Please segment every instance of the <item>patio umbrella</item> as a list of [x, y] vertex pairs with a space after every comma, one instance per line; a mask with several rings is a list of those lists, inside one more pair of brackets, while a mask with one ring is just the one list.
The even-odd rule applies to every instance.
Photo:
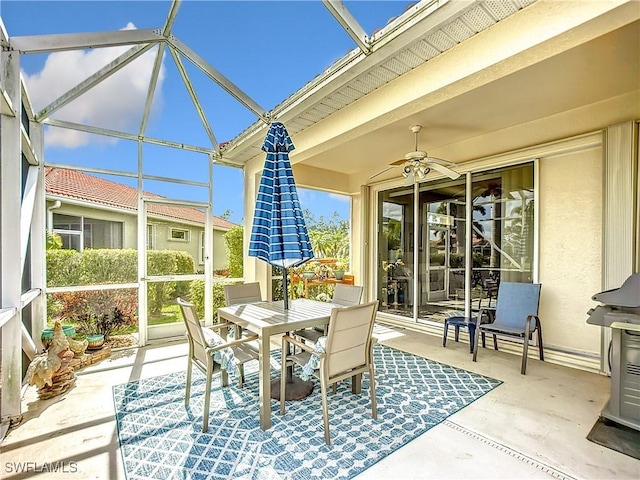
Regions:
[[288, 153], [295, 148], [284, 125], [279, 122], [272, 122], [261, 150], [266, 151], [266, 159], [260, 183], [255, 209], [248, 255], [262, 259], [272, 265], [283, 268], [284, 309], [288, 309], [287, 269], [300, 265], [314, 257], [302, 211], [299, 201]]

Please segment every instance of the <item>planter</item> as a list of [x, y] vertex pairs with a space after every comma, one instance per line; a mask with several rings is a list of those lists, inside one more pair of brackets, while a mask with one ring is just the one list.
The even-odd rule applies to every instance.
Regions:
[[341, 270], [334, 270], [334, 275], [336, 280], [342, 280], [344, 277], [345, 271]]
[[[52, 341], [54, 333], [54, 328], [45, 328], [41, 334], [41, 341], [45, 350], [49, 347]], [[75, 327], [72, 325], [62, 325], [63, 332], [65, 336], [69, 337], [75, 334]]]
[[302, 272], [302, 277], [309, 281], [313, 280], [315, 276], [315, 273], [313, 272]]
[[96, 350], [102, 348], [104, 344], [105, 339], [103, 334], [93, 334], [87, 336], [87, 343], [88, 341], [87, 349], [90, 350]]

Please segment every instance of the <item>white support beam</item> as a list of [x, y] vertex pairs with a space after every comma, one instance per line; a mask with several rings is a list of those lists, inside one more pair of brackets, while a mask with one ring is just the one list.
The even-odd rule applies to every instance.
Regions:
[[20, 251], [21, 267], [20, 271], [24, 273], [24, 267], [26, 259], [27, 251], [29, 244], [29, 238], [33, 216], [34, 207], [37, 193], [38, 179], [38, 166], [32, 166], [28, 168], [26, 183], [24, 187], [24, 193], [22, 198], [20, 220], [20, 239], [21, 247]]
[[22, 152], [30, 165], [37, 165], [39, 162], [38, 157], [35, 152], [32, 146], [31, 141], [27, 132], [23, 125], [21, 123], [21, 144]]
[[341, 0], [322, 0], [322, 2], [336, 20], [345, 30], [358, 46], [363, 53], [368, 54], [371, 52], [371, 46], [369, 42], [369, 37], [356, 19], [351, 14]]
[[170, 34], [178, 12], [180, 6], [183, 0], [173, 0], [165, 21], [165, 23], [162, 29], [162, 36], [166, 37]]
[[141, 141], [144, 143], [159, 145], [208, 154], [212, 153], [212, 149], [207, 147], [203, 147], [148, 137], [141, 137], [135, 134], [106, 129], [98, 127], [94, 127], [76, 123], [52, 119], [45, 119], [43, 123], [54, 126], [64, 128], [95, 134], [136, 141]]
[[0, 90], [0, 114], [15, 117], [16, 113], [13, 107], [9, 98], [4, 90]]
[[102, 68], [96, 72], [55, 100], [39, 112], [36, 116], [36, 120], [40, 120], [49, 116], [109, 77], [117, 72], [152, 48], [156, 44], [143, 44], [134, 46]]
[[155, 43], [164, 40], [159, 29], [137, 29], [135, 30], [127, 30], [86, 33], [43, 35], [11, 37], [9, 44], [11, 48], [22, 53], [44, 53], [69, 50], [90, 49], [146, 43]]
[[[9, 116], [2, 115], [0, 119], [0, 208], [2, 212], [0, 219], [0, 278], [2, 278], [0, 308], [16, 309], [15, 314], [10, 317], [2, 327], [1, 343], [2, 391], [0, 398], [0, 410], [2, 414], [0, 425], [0, 438], [3, 437], [12, 420], [19, 418], [21, 411], [22, 361], [22, 312], [20, 308], [22, 284], [21, 265], [20, 210], [22, 181], [21, 170], [21, 115]], [[0, 54], [0, 82], [16, 112], [20, 111], [21, 100], [20, 71], [20, 53], [3, 50]]]
[[145, 134], [148, 121], [159, 76], [162, 65], [166, 43], [163, 43], [159, 45], [157, 52], [149, 82], [147, 94], [139, 131], [139, 136], [143, 136]]
[[250, 97], [241, 90], [232, 82], [189, 47], [174, 36], [170, 36], [167, 41], [169, 45], [191, 62], [210, 78], [242, 104], [266, 123], [270, 123], [266, 111], [261, 107]]
[[203, 108], [197, 96], [197, 94], [192, 84], [182, 61], [181, 60], [179, 55], [173, 48], [169, 47], [170, 53], [174, 61], [185, 86], [205, 130], [216, 154], [220, 155], [219, 145], [211, 128]]

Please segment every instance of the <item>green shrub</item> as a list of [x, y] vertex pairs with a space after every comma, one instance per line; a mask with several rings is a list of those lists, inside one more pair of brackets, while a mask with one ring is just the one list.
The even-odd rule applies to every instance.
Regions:
[[[198, 314], [202, 318], [204, 315], [204, 286], [205, 282], [202, 280], [195, 280], [190, 283], [189, 294], [189, 301], [195, 305]], [[217, 309], [226, 305], [224, 293], [224, 285], [232, 284], [234, 282], [229, 282], [221, 283], [217, 282], [213, 284], [213, 311], [214, 317], [217, 313]]]
[[82, 254], [74, 250], [51, 249], [46, 251], [47, 273], [47, 286], [52, 287], [78, 285], [82, 283], [81, 279], [82, 275], [81, 268]]
[[[149, 276], [160, 275], [189, 274], [195, 273], [195, 263], [192, 257], [189, 253], [170, 250], [153, 250], [148, 252], [148, 272]], [[166, 304], [178, 296], [185, 296], [187, 291], [187, 286], [180, 286], [175, 282], [153, 282], [148, 285], [148, 301], [149, 313], [153, 315], [159, 315]]]
[[81, 261], [80, 265], [82, 278], [82, 283], [87, 285], [96, 284], [129, 283], [133, 283], [137, 282], [137, 251], [133, 249], [85, 249], [81, 254]]
[[[138, 257], [136, 249], [87, 249], [81, 253], [74, 250], [47, 250], [47, 286], [89, 285], [137, 282]], [[76, 322], [89, 333], [101, 332], [110, 335], [136, 324], [138, 299], [136, 289], [121, 289], [117, 290], [72, 292], [53, 294], [48, 305], [48, 319], [58, 315], [64, 320]], [[188, 252], [164, 250], [148, 252], [148, 275], [160, 275], [195, 274], [195, 262]], [[157, 282], [149, 284], [148, 293], [149, 312], [159, 314], [165, 306], [177, 296], [185, 296], [189, 290], [188, 282]]]
[[227, 248], [227, 253], [229, 269], [229, 276], [236, 278], [243, 277], [243, 227], [239, 225], [233, 227], [223, 235]]

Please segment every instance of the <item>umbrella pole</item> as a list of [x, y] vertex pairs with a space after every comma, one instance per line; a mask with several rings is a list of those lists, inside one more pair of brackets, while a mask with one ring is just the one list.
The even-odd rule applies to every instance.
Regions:
[[282, 270], [284, 270], [283, 278], [284, 302], [284, 308], [285, 310], [289, 309], [288, 287], [287, 274], [287, 269], [286, 267]]

